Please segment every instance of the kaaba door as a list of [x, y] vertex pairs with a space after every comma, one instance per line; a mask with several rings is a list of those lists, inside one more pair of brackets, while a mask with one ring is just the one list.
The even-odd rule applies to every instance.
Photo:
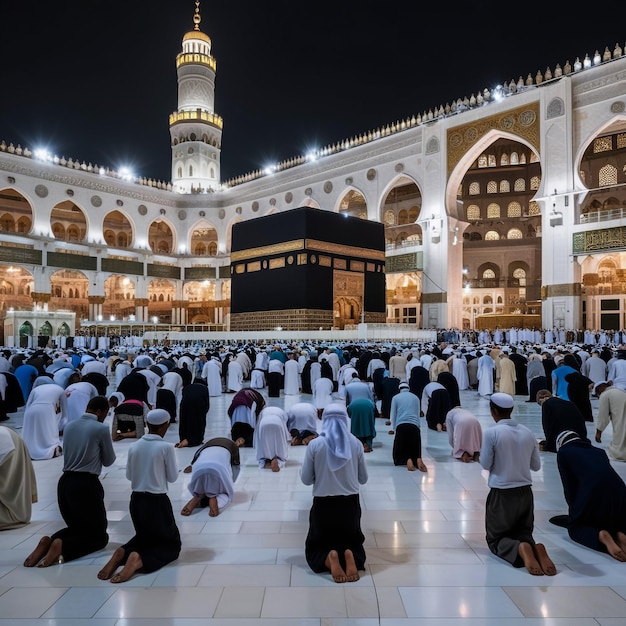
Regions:
[[334, 271], [333, 303], [334, 329], [343, 330], [346, 325], [355, 325], [360, 323], [363, 310], [364, 280], [363, 274], [353, 272], [339, 271]]

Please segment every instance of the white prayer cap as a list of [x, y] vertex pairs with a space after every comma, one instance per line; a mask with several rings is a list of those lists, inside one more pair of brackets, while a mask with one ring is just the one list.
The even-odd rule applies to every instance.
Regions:
[[514, 407], [514, 401], [513, 397], [509, 394], [501, 392], [491, 394], [490, 401], [500, 408], [505, 409], [510, 409]]
[[164, 409], [153, 409], [148, 412], [146, 417], [146, 421], [150, 424], [158, 426], [164, 424], [170, 420], [170, 416], [168, 412]]

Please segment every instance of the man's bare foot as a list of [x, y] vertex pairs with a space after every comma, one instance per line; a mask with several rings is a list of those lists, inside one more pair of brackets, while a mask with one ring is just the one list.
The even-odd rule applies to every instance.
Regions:
[[291, 443], [292, 446], [298, 446], [303, 444], [303, 443], [302, 439], [298, 436], [296, 436], [292, 438]]
[[245, 439], [242, 437], [240, 437], [235, 440], [235, 444], [239, 447], [243, 447], [245, 444]]
[[111, 577], [111, 583], [123, 583], [130, 579], [137, 571], [143, 567], [143, 563], [139, 554], [133, 551], [129, 555], [126, 563], [120, 572]]
[[437, 423], [436, 428], [436, 429], [438, 432], [442, 432], [443, 430], [443, 425], [441, 423]]
[[548, 554], [544, 545], [540, 543], [534, 545], [534, 551], [536, 555], [538, 561], [544, 574], [548, 576], [552, 576], [556, 575], [557, 571], [556, 567], [548, 555]]
[[212, 517], [217, 517], [219, 514], [219, 510], [217, 501], [217, 497], [210, 497], [209, 500], [209, 516]]
[[187, 439], [184, 439], [179, 442], [175, 444], [176, 449], [177, 448], [181, 448], [188, 447], [189, 444]]
[[363, 444], [363, 448], [365, 453], [369, 453], [372, 452], [372, 447], [368, 444]]
[[412, 460], [413, 459], [408, 459], [406, 464], [408, 472], [409, 471], [416, 471], [416, 468]]
[[311, 434], [303, 439], [302, 442], [303, 445], [307, 445], [314, 439], [319, 435], [313, 434]]
[[270, 465], [272, 472], [279, 472], [280, 470], [279, 462], [276, 456], [271, 461]]
[[428, 471], [427, 467], [421, 458], [418, 458], [417, 461], [417, 468], [422, 472], [426, 472]]
[[480, 452], [478, 451], [473, 453], [473, 461], [475, 462], [479, 462], [480, 458]]
[[325, 561], [325, 566], [329, 569], [334, 582], [338, 583], [342, 583], [347, 582], [347, 577], [346, 573], [341, 566], [338, 558], [338, 554], [336, 550], [331, 550], [328, 555]]
[[183, 469], [183, 473], [191, 473], [192, 471], [192, 465], [188, 465]]
[[269, 460], [265, 460], [263, 468], [266, 469], [270, 469], [271, 467], [271, 461]]
[[37, 565], [46, 554], [53, 540], [48, 536], [43, 536], [40, 540], [37, 546], [33, 552], [26, 558], [23, 564], [26, 567], [33, 567]]
[[98, 572], [97, 577], [101, 580], [107, 580], [111, 578], [115, 571], [120, 565], [124, 559], [125, 555], [125, 551], [122, 547], [118, 547], [114, 552], [110, 559], [100, 571]]
[[354, 582], [359, 580], [360, 578], [352, 550], [348, 549], [344, 551], [346, 566], [345, 574], [346, 572], [346, 582]]
[[536, 557], [533, 547], [527, 542], [521, 542], [518, 549], [518, 555], [522, 558], [524, 565], [530, 574], [537, 576], [544, 575], [544, 572]]
[[600, 530], [598, 536], [599, 540], [605, 547], [609, 555], [615, 559], [621, 562], [626, 562], [626, 555], [620, 546], [616, 542], [608, 531], [604, 530]]
[[465, 450], [460, 458], [461, 461], [465, 463], [469, 463], [472, 459], [472, 458], [468, 452], [466, 451]]
[[181, 515], [185, 516], [189, 516], [198, 505], [200, 502], [200, 498], [193, 496], [186, 504], [181, 511]]
[[626, 534], [620, 531], [619, 530], [616, 534], [616, 541], [622, 550], [626, 553]]
[[43, 558], [38, 564], [37, 567], [48, 567], [52, 565], [57, 564], [63, 563], [62, 548], [62, 540], [59, 538], [57, 538], [52, 541], [46, 554]]

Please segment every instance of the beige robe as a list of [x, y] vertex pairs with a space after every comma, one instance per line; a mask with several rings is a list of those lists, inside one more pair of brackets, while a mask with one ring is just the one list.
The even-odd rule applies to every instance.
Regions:
[[516, 371], [514, 362], [504, 353], [501, 353], [499, 360], [499, 367], [497, 370], [497, 378], [499, 385], [498, 391], [509, 394], [515, 396]]

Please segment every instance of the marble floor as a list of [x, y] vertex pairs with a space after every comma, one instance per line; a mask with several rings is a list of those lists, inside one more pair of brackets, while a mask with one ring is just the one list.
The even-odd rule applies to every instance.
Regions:
[[[210, 620], [219, 626], [278, 625], [325, 626], [456, 626], [539, 626], [623, 626], [626, 622], [626, 565], [571, 542], [563, 529], [549, 524], [549, 517], [566, 511], [554, 453], [542, 453], [542, 469], [534, 474], [536, 517], [535, 539], [544, 543], [559, 570], [555, 577], [533, 577], [524, 569], [516, 569], [490, 554], [485, 543], [483, 519], [487, 489], [486, 474], [477, 463], [464, 464], [451, 458], [446, 434], [422, 428], [423, 454], [429, 473], [410, 472], [391, 463], [392, 436], [381, 418], [373, 452], [366, 456], [370, 480], [362, 488], [362, 527], [366, 537], [367, 568], [357, 583], [335, 584], [329, 575], [314, 574], [307, 566], [303, 550], [312, 490], [300, 482], [299, 472], [305, 447], [291, 447], [287, 466], [278, 473], [258, 468], [252, 449], [242, 449], [242, 469], [236, 484], [235, 500], [216, 518], [209, 518], [205, 508], [186, 518], [178, 513], [189, 497], [184, 473], [169, 489], [184, 546], [178, 561], [156, 572], [137, 576], [119, 586], [95, 577], [113, 550], [133, 534], [128, 511], [130, 487], [124, 473], [129, 442], [115, 442], [117, 461], [101, 475], [105, 491], [111, 541], [105, 550], [73, 562], [44, 569], [21, 566], [41, 535], [53, 533], [62, 523], [56, 502], [56, 485], [62, 466], [62, 458], [35, 462], [39, 494], [29, 526], [0, 533], [0, 626], [68, 625], [73, 626], [139, 626], [158, 625], [199, 626]], [[211, 399], [206, 437], [227, 435], [230, 429], [226, 411], [231, 395]], [[518, 395], [514, 415], [541, 438], [540, 408]], [[485, 429], [492, 424], [487, 399], [467, 390], [461, 394], [462, 405], [476, 413]], [[189, 461], [194, 449], [176, 450], [181, 470]], [[300, 395], [268, 400], [283, 407], [301, 400]], [[18, 412], [5, 424], [20, 430], [22, 417]], [[165, 438], [177, 442], [177, 427], [173, 425]], [[626, 464], [615, 463], [616, 470], [625, 478]], [[605, 433], [603, 447], [611, 436], [610, 428]]]

